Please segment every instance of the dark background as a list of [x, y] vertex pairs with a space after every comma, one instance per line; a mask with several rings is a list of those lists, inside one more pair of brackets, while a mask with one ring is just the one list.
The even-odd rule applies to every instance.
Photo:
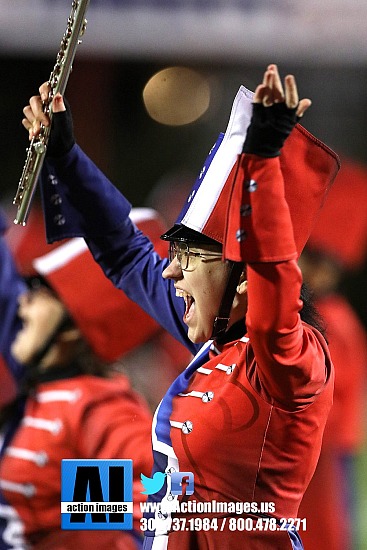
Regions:
[[[239, 64], [191, 62], [186, 65], [199, 70], [208, 77], [212, 90], [211, 104], [207, 112], [197, 122], [177, 127], [166, 126], [153, 121], [146, 112], [142, 98], [142, 91], [148, 79], [158, 70], [176, 63], [170, 59], [155, 61], [130, 61], [83, 54], [81, 45], [74, 63], [66, 94], [72, 107], [76, 136], [79, 143], [96, 163], [136, 207], [150, 202], [150, 192], [162, 178], [184, 174], [190, 186], [218, 133], [225, 130], [233, 98], [242, 83], [252, 90], [264, 71], [264, 63]], [[367, 102], [365, 94], [367, 69], [358, 66], [342, 66], [281, 63], [282, 74], [289, 72], [295, 73], [302, 96], [312, 98], [313, 104], [303, 122], [308, 129], [340, 154], [367, 164]], [[34, 57], [5, 55], [0, 58], [0, 68], [3, 84], [0, 91], [2, 122], [0, 129], [1, 157], [1, 201], [10, 207], [18, 184], [25, 158], [28, 137], [21, 124], [23, 107], [31, 96], [37, 93], [39, 84], [47, 80], [55, 62], [55, 56]], [[366, 267], [357, 273], [349, 274], [343, 282], [342, 288], [367, 326], [367, 294], [366, 289], [367, 271]], [[172, 209], [176, 211], [179, 205], [172, 203]]]

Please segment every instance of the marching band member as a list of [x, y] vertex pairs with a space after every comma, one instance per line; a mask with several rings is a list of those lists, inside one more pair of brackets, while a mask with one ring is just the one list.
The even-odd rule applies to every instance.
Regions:
[[[169, 243], [169, 260], [160, 260], [149, 241], [129, 220], [130, 204], [75, 144], [70, 119], [61, 96], [55, 97], [52, 152], [45, 163], [42, 188], [48, 238], [50, 242], [72, 235], [83, 236], [98, 263], [116, 286], [122, 289], [196, 356], [183, 373], [173, 382], [155, 413], [152, 433], [154, 461], [152, 475], [160, 472], [163, 484], [147, 501], [159, 508], [148, 514], [144, 549], [244, 548], [248, 549], [303, 548], [296, 523], [299, 504], [316, 467], [326, 420], [332, 403], [334, 373], [327, 346], [302, 287], [302, 276], [296, 262], [309, 234], [315, 216], [340, 165], [335, 154], [296, 122], [310, 106], [310, 100], [299, 100], [294, 76], [286, 76], [284, 89], [276, 65], [269, 65], [254, 95], [242, 86], [235, 100], [226, 133], [215, 144], [174, 227], [161, 237]], [[24, 110], [24, 127], [36, 136], [40, 123], [49, 124], [41, 103], [48, 86], [43, 85]], [[212, 510], [205, 514], [209, 528], [192, 528], [196, 515], [176, 506], [188, 504], [220, 502], [229, 506], [228, 512]], [[194, 490], [179, 496], [171, 493], [171, 477], [174, 472], [190, 473], [194, 480]], [[237, 515], [229, 507], [250, 502], [252, 508]], [[253, 521], [254, 529], [242, 529], [238, 519]], [[51, 192], [60, 198], [52, 202]]]
[[[362, 269], [367, 255], [367, 219], [366, 214], [367, 192], [367, 171], [365, 166], [343, 157], [341, 168], [299, 261], [305, 282], [312, 290], [316, 306], [324, 320], [331, 355], [335, 370], [335, 385], [333, 406], [326, 425], [320, 457], [315, 473], [301, 503], [300, 514], [307, 517], [308, 525], [304, 537], [305, 550], [321, 550], [328, 547], [338, 550], [353, 549], [357, 519], [356, 499], [358, 483], [356, 476], [356, 458], [364, 446], [366, 430], [367, 335], [366, 330], [354, 309], [341, 290], [343, 279]], [[323, 509], [323, 525], [319, 524], [319, 509]]]
[[[7, 383], [12, 363], [24, 374], [18, 377], [18, 397], [2, 409], [3, 423], [7, 436], [3, 444], [0, 466], [0, 490], [3, 503], [0, 508], [2, 534], [1, 549], [21, 548], [67, 550], [75, 546], [83, 550], [94, 548], [105, 549], [138, 550], [142, 543], [140, 502], [145, 498], [141, 493], [140, 473], [149, 474], [152, 466], [150, 435], [151, 413], [143, 399], [132, 389], [127, 378], [111, 369], [111, 365], [122, 356], [155, 335], [160, 327], [106, 279], [87, 248], [83, 239], [70, 239], [46, 251], [43, 226], [32, 211], [27, 228], [27, 238], [13, 244], [12, 252], [17, 266], [24, 279], [17, 276], [14, 281], [8, 280], [7, 303], [13, 295], [18, 298], [17, 308], [12, 300], [11, 315], [2, 318], [1, 337], [8, 338], [1, 382]], [[133, 492], [134, 498], [133, 531], [62, 531], [60, 525], [60, 510], [61, 492], [60, 477], [61, 459], [88, 458], [101, 459], [124, 458], [133, 460]], [[162, 221], [152, 209], [135, 209], [131, 214], [139, 225], [156, 241], [162, 229]], [[15, 266], [6, 244], [2, 239], [1, 277], [3, 282], [8, 262]]]

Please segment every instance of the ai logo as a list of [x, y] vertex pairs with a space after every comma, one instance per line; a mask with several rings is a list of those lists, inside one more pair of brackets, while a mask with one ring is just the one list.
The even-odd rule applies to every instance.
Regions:
[[192, 472], [172, 472], [171, 477], [171, 494], [176, 495], [192, 495], [194, 492], [194, 476]]
[[64, 459], [61, 465], [61, 529], [76, 530], [132, 530], [132, 513], [133, 509], [132, 494], [132, 460], [72, 460]]

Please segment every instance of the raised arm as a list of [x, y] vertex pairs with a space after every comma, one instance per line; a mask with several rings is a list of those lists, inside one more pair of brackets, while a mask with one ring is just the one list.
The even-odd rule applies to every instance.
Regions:
[[[248, 305], [246, 323], [258, 369], [254, 375], [253, 383], [261, 386], [268, 399], [287, 406], [306, 405], [321, 391], [327, 377], [327, 368], [330, 363], [326, 342], [319, 332], [301, 321], [302, 302], [300, 298], [302, 279], [297, 263], [299, 253], [284, 178], [281, 151], [297, 122], [311, 104], [309, 99], [299, 101], [295, 78], [290, 75], [285, 78], [284, 89], [276, 66], [271, 64], [265, 72], [263, 82], [257, 88], [253, 99], [254, 107], [252, 119], [239, 160], [234, 180], [225, 250], [225, 257], [232, 260], [246, 262]], [[233, 238], [239, 228], [246, 237], [241, 241]], [[238, 217], [245, 204], [251, 215]], [[292, 187], [291, 176], [287, 184]]]
[[[193, 345], [186, 336], [187, 330], [182, 321], [183, 313], [182, 301], [178, 300], [172, 284], [164, 280], [161, 275], [166, 263], [166, 259], [162, 259], [154, 252], [152, 243], [138, 230], [130, 218], [131, 205], [127, 200], [75, 143], [70, 112], [66, 107], [61, 96], [57, 95], [54, 101], [53, 129], [50, 140], [48, 154], [43, 168], [41, 187], [46, 226], [47, 238], [51, 242], [65, 238], [79, 236], [85, 239], [94, 257], [115, 286], [121, 289], [178, 340], [189, 348], [191, 353], [196, 353], [197, 346]], [[23, 126], [29, 131], [30, 139], [39, 131], [40, 123], [48, 125], [48, 121], [42, 109], [42, 98], [47, 88], [47, 84], [40, 86], [40, 95], [32, 97], [29, 104], [24, 110]]]

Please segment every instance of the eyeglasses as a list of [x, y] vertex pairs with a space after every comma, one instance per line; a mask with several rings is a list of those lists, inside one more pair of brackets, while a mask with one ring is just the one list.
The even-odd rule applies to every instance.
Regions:
[[170, 242], [169, 249], [169, 261], [172, 262], [176, 258], [180, 267], [182, 271], [188, 270], [189, 264], [189, 260], [190, 256], [195, 257], [199, 257], [204, 259], [207, 257], [222, 257], [222, 253], [200, 252], [192, 252], [186, 242]]

